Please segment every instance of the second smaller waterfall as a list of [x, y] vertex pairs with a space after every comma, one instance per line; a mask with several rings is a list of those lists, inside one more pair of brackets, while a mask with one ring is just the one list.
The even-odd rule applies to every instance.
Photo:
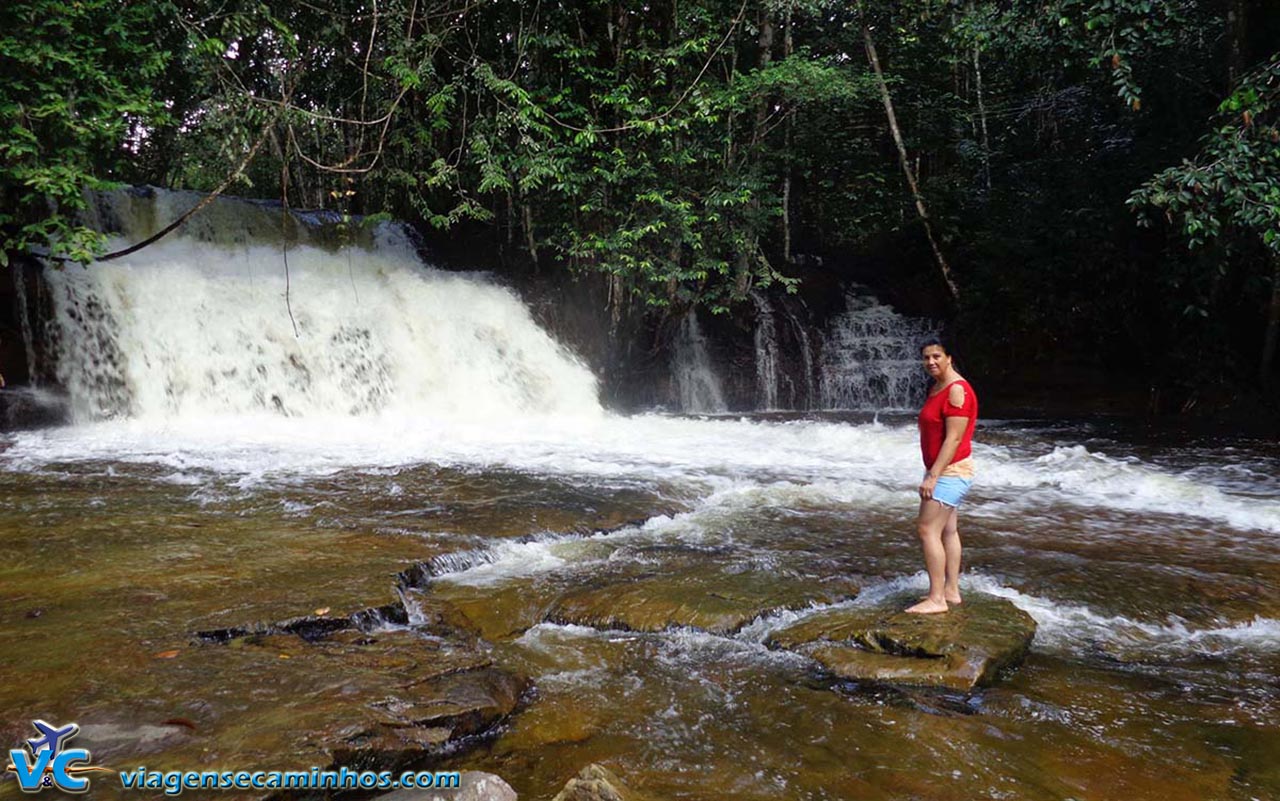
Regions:
[[822, 406], [828, 409], [908, 409], [919, 403], [925, 380], [916, 348], [921, 340], [936, 332], [929, 321], [904, 316], [872, 297], [851, 292], [847, 299], [847, 312], [833, 319], [828, 329], [820, 366]]
[[695, 311], [690, 309], [681, 322], [674, 348], [673, 376], [681, 410], [690, 413], [718, 413], [728, 411], [720, 381], [712, 366], [705, 338], [700, 329]]
[[751, 296], [757, 310], [756, 326], [754, 336], [758, 393], [758, 408], [764, 410], [775, 410], [779, 408], [778, 385], [779, 361], [779, 350], [776, 325], [773, 310], [768, 298], [760, 292], [752, 292]]

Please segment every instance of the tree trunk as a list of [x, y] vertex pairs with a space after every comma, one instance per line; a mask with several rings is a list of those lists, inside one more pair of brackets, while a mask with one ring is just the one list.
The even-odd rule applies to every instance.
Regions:
[[942, 277], [947, 287], [953, 302], [959, 302], [959, 291], [952, 277], [950, 268], [935, 239], [923, 197], [920, 191], [901, 135], [889, 90], [881, 69], [870, 28], [864, 24], [862, 28], [865, 48], [870, 63], [874, 71], [888, 120], [891, 133], [899, 153], [900, 163], [913, 198], [919, 218], [923, 224], [928, 241]]
[[538, 252], [534, 232], [534, 226], [529, 201], [526, 199], [522, 201], [522, 210], [523, 226], [526, 238], [526, 242], [533, 264], [535, 273], [538, 269]]
[[1247, 61], [1246, 0], [1230, 0], [1227, 11], [1227, 33], [1229, 46], [1228, 67], [1229, 91], [1234, 89], [1235, 85], [1245, 70]]
[[[785, 263], [791, 263], [792, 259], [791, 244], [792, 238], [790, 205], [792, 181], [792, 173], [791, 164], [793, 141], [794, 112], [789, 112], [785, 124], [784, 151], [785, 166], [782, 197], [783, 257]], [[793, 12], [792, 4], [787, 6], [784, 30], [784, 58], [789, 58], [793, 52], [792, 18]]]
[[987, 119], [983, 94], [982, 75], [980, 63], [980, 50], [976, 41], [973, 46], [972, 57], [975, 76], [975, 82], [976, 96], [980, 122], [983, 171], [986, 190], [990, 193], [992, 186], [990, 168], [990, 148]]
[[1277, 350], [1280, 345], [1280, 255], [1272, 253], [1271, 257], [1272, 271], [1272, 290], [1268, 313], [1268, 319], [1264, 340], [1260, 365], [1260, 380], [1265, 385], [1269, 385], [1274, 379], [1274, 369]]
[[[752, 285], [752, 266], [758, 245], [758, 232], [748, 230], [742, 250], [738, 253], [735, 289], [738, 297], [744, 297]], [[769, 98], [764, 96], [757, 104], [750, 145], [747, 156], [751, 161], [753, 170], [759, 175], [762, 170], [765, 124], [768, 116]], [[757, 46], [758, 68], [763, 71], [771, 62], [775, 31], [769, 8], [765, 6], [762, 11]], [[749, 202], [749, 207], [753, 212], [758, 211], [761, 204], [757, 193]]]
[[[758, 68], [763, 70], [770, 65], [772, 57], [772, 48], [774, 41], [774, 26], [767, 7], [762, 16], [759, 29], [758, 48]], [[753, 155], [759, 162], [759, 151], [765, 122], [767, 118], [769, 101], [766, 96], [757, 106], [755, 124], [753, 130], [753, 145], [756, 151]]]

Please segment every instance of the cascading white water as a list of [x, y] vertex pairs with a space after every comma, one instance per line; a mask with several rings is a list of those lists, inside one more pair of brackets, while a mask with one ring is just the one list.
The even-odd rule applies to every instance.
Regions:
[[934, 331], [929, 321], [905, 317], [871, 297], [851, 292], [847, 298], [847, 311], [832, 320], [827, 332], [820, 366], [822, 407], [828, 409], [911, 409], [920, 402], [924, 380], [916, 347], [920, 341]]
[[779, 350], [776, 327], [773, 310], [768, 297], [759, 292], [752, 292], [751, 296], [757, 311], [754, 339], [757, 377], [758, 408], [762, 410], [774, 410], [779, 408], [778, 387]]
[[[229, 199], [215, 204], [217, 223], [231, 235], [211, 243], [214, 227], [200, 228], [202, 243], [185, 236], [172, 237], [119, 260], [47, 272], [55, 313], [48, 325], [59, 380], [70, 394], [74, 417], [80, 421], [112, 416], [175, 417], [269, 412], [292, 416], [361, 415], [379, 412], [478, 419], [537, 414], [601, 414], [593, 375], [539, 327], [514, 293], [480, 278], [427, 269], [396, 229], [384, 228], [370, 246], [328, 250], [308, 244], [288, 248], [288, 277], [280, 245], [256, 244], [281, 213]], [[132, 240], [173, 216], [189, 197], [161, 192], [155, 206], [170, 206], [143, 216], [136, 197], [126, 197], [113, 210]]]
[[712, 366], [705, 338], [700, 329], [695, 311], [691, 310], [684, 316], [674, 345], [673, 374], [682, 411], [692, 413], [720, 413], [728, 410], [719, 379]]

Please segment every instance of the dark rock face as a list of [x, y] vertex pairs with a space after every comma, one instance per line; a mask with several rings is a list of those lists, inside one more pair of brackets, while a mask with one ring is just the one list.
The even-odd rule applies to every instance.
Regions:
[[815, 615], [774, 633], [767, 642], [769, 647], [794, 650], [809, 656], [830, 672], [842, 678], [897, 684], [935, 686], [966, 691], [994, 682], [1000, 670], [1016, 666], [1024, 659], [1036, 630], [1035, 620], [1006, 600], [971, 594], [963, 604], [942, 615], [911, 615], [901, 611], [915, 599], [899, 596], [875, 606], [837, 609]]
[[581, 770], [579, 774], [565, 785], [564, 789], [554, 797], [551, 801], [644, 801], [645, 797], [627, 788], [615, 774], [598, 764], [591, 764]]
[[0, 389], [0, 430], [15, 430], [54, 426], [67, 423], [70, 419], [70, 410], [65, 398], [54, 393], [22, 387]]
[[707, 566], [689, 565], [644, 576], [615, 577], [619, 580], [573, 590], [561, 596], [546, 616], [549, 621], [602, 628], [652, 632], [679, 627], [690, 627], [721, 634], [733, 633], [762, 615], [781, 610], [799, 608], [816, 603], [828, 604], [850, 599], [857, 595], [858, 587], [850, 581], [816, 581], [805, 577], [783, 576], [756, 570], [737, 572], [709, 570]]

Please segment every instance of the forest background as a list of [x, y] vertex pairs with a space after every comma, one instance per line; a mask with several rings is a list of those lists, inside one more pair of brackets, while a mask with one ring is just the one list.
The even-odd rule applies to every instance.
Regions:
[[417, 226], [440, 257], [520, 274], [587, 276], [599, 286], [614, 318], [644, 319], [655, 331], [694, 304], [731, 319], [748, 311], [751, 291], [800, 292], [853, 280], [868, 285], [904, 311], [946, 319], [968, 357], [965, 367], [1015, 391], [1129, 394], [1152, 412], [1275, 408], [1266, 392], [1280, 377], [1280, 11], [1267, 0], [903, 0], [669, 0], [665, 2], [434, 0], [339, 0], [158, 2], [12, 0], [0, 6], [0, 240], [6, 265], [33, 253], [69, 264], [106, 255], [104, 237], [80, 224], [86, 189], [141, 183], [278, 200], [293, 208], [330, 208], [349, 218], [403, 219]]

